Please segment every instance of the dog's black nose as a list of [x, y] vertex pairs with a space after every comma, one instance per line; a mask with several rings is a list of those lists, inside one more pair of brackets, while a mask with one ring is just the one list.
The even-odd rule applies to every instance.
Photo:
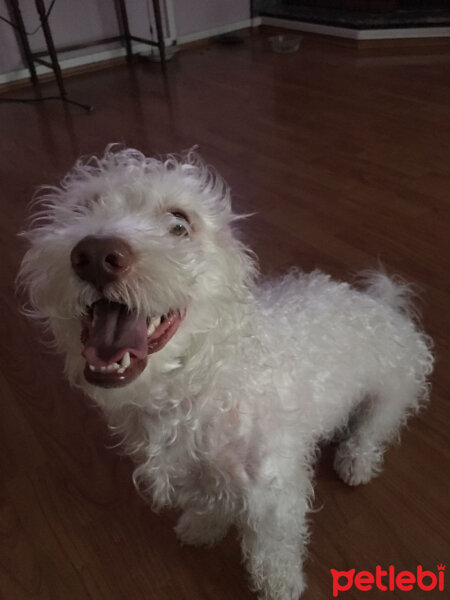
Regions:
[[70, 256], [72, 267], [76, 274], [82, 279], [91, 283], [98, 288], [102, 288], [108, 284], [119, 280], [127, 274], [135, 261], [135, 258], [131, 248], [125, 241], [119, 238], [89, 236], [82, 239], [73, 249]]

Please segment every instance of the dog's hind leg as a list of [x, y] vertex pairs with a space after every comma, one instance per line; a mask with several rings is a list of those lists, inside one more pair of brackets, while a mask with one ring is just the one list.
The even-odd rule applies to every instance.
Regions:
[[381, 387], [377, 394], [373, 394], [357, 413], [351, 423], [348, 437], [340, 442], [335, 454], [334, 463], [335, 470], [341, 479], [346, 483], [353, 486], [367, 483], [381, 471], [384, 453], [389, 443], [399, 440], [401, 427], [406, 423], [408, 416], [417, 410], [421, 393], [421, 386], [408, 382], [397, 381], [395, 385], [385, 385]]

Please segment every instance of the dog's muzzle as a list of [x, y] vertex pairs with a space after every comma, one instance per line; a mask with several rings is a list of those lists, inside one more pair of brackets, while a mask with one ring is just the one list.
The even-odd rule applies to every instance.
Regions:
[[136, 257], [131, 248], [123, 239], [112, 237], [86, 236], [73, 249], [70, 257], [73, 270], [78, 277], [94, 286], [102, 297], [86, 308], [85, 314], [81, 317], [81, 342], [83, 347], [82, 354], [86, 361], [83, 377], [90, 383], [102, 387], [121, 387], [131, 382], [139, 376], [145, 368], [150, 355], [162, 349], [176, 332], [184, 318], [185, 310], [169, 310], [163, 314], [141, 314], [131, 307], [103, 296], [106, 286], [122, 281], [136, 263]]
[[80, 241], [73, 249], [70, 257], [73, 270], [81, 279], [92, 284], [99, 290], [103, 289], [105, 285], [118, 281], [124, 277], [130, 270], [135, 261], [134, 253], [128, 244], [120, 238], [108, 237], [87, 236]]

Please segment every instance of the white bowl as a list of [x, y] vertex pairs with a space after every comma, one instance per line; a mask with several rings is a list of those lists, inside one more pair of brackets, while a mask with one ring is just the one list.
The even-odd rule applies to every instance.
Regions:
[[301, 39], [301, 36], [290, 34], [279, 34], [274, 36], [269, 37], [269, 41], [273, 51], [279, 53], [292, 53], [297, 51], [299, 47]]

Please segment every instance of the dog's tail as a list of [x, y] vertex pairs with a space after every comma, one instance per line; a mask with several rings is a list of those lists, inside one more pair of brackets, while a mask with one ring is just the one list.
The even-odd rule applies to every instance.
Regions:
[[411, 318], [415, 321], [420, 321], [420, 314], [415, 304], [415, 300], [417, 296], [418, 292], [414, 285], [407, 282], [397, 275], [388, 276], [384, 270], [367, 270], [359, 274], [358, 279], [365, 289], [366, 293], [384, 304], [389, 306], [396, 311], [403, 313]]

